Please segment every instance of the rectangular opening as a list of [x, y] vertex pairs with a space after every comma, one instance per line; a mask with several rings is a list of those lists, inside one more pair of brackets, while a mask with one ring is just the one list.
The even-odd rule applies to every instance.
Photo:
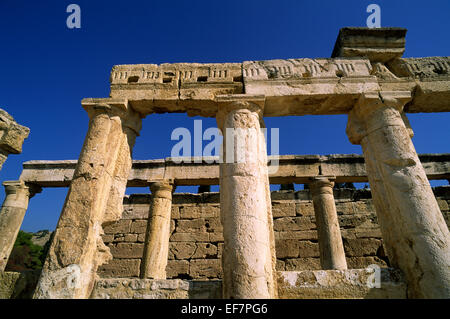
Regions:
[[172, 82], [172, 78], [166, 77], [163, 78], [163, 83], [171, 83]]
[[208, 78], [207, 76], [201, 76], [197, 77], [197, 82], [206, 82]]

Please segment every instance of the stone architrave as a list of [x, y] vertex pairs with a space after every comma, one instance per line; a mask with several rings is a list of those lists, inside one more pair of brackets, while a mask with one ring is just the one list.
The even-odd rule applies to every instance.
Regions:
[[31, 185], [26, 185], [24, 181], [19, 180], [17, 181], [7, 181], [3, 182], [5, 189], [6, 196], [0, 212], [0, 271], [4, 271], [18, 234], [29, 203], [29, 199], [37, 193], [41, 192], [41, 188], [39, 186]]
[[24, 141], [28, 136], [30, 132], [29, 128], [24, 126], [17, 124], [12, 116], [2, 109], [0, 109], [0, 169], [1, 169], [9, 154], [20, 154], [22, 151], [22, 145]]
[[173, 181], [163, 181], [159, 182], [155, 182], [150, 185], [152, 196], [147, 227], [144, 252], [141, 268], [141, 278], [162, 279], [166, 279], [166, 268], [168, 260], [170, 230], [171, 212], [173, 185]]
[[221, 220], [223, 227], [224, 244], [222, 261], [223, 273], [223, 298], [277, 298], [275, 263], [276, 260], [267, 161], [267, 156], [265, 140], [260, 128], [264, 126], [262, 115], [264, 104], [264, 97], [246, 97], [242, 99], [237, 96], [225, 96], [218, 99], [219, 110], [216, 118], [219, 127], [224, 134], [223, 154], [220, 166], [220, 200]]
[[320, 259], [322, 269], [327, 270], [331, 269], [342, 270], [347, 269], [347, 265], [337, 214], [333, 193], [334, 182], [335, 177], [325, 176], [317, 176], [308, 184], [312, 195], [319, 241]]
[[[119, 204], [124, 195], [125, 186], [128, 174], [131, 168], [131, 151], [141, 127], [141, 116], [129, 107], [128, 102], [110, 99], [99, 99], [95, 101], [90, 100], [81, 102], [87, 111], [90, 118], [88, 131], [74, 174], [49, 252], [44, 265], [35, 293], [33, 298], [89, 298], [97, 276], [97, 268], [112, 258], [108, 248], [104, 244], [101, 237], [103, 231], [102, 224], [111, 222], [119, 218], [122, 210]], [[112, 208], [114, 212], [105, 212]]]
[[370, 185], [386, 251], [392, 266], [400, 268], [404, 272], [408, 285], [408, 296], [412, 298], [450, 298], [450, 234], [421, 163], [411, 140], [411, 131], [407, 128], [401, 114], [403, 107], [411, 98], [410, 92], [385, 92], [364, 93], [348, 116], [347, 134], [351, 142], [362, 146]]

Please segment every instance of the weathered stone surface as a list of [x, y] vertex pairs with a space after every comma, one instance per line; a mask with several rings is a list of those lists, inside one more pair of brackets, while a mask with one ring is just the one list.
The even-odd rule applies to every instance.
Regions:
[[[275, 218], [292, 216], [290, 217], [296, 216], [296, 210], [295, 203], [287, 203], [276, 201], [272, 201], [272, 207], [273, 217]], [[275, 223], [274, 225], [274, 230], [275, 228]]]
[[332, 53], [332, 57], [360, 57], [365, 56], [372, 62], [387, 62], [396, 58], [400, 58], [403, 54], [405, 49], [405, 43], [406, 29], [400, 28], [369, 28], [348, 27], [344, 28], [341, 28]]
[[180, 275], [189, 274], [189, 262], [185, 260], [168, 260], [168, 262], [166, 268], [166, 274], [167, 278], [175, 278]]
[[406, 286], [402, 275], [399, 271], [387, 268], [380, 271], [380, 288], [376, 288], [373, 270], [361, 269], [337, 270], [319, 270], [313, 271], [283, 272], [279, 272], [279, 294], [280, 298], [311, 299], [344, 299], [349, 298], [380, 299], [401, 299], [406, 298]]
[[[170, 245], [170, 250], [169, 259], [188, 259], [192, 257], [196, 251], [197, 250], [197, 246], [195, 243], [191, 242], [172, 242]], [[172, 257], [174, 258], [170, 258], [170, 255], [174, 256]]]
[[144, 253], [142, 259], [141, 278], [166, 279], [166, 268], [169, 252], [169, 241], [171, 230], [171, 212], [173, 183], [170, 181], [167, 180], [153, 183], [150, 186], [152, 193], [152, 198], [148, 222], [146, 226], [146, 235]]
[[405, 117], [401, 115], [404, 104], [411, 99], [410, 92], [396, 92], [381, 92], [364, 94], [350, 114], [347, 133], [351, 142], [362, 146], [378, 218], [383, 236], [384, 245], [391, 264], [403, 271], [408, 282], [408, 296], [418, 298], [450, 298], [450, 234], [426, 176], [424, 169], [417, 155], [411, 140], [411, 132], [405, 124]]
[[376, 239], [372, 238], [358, 238], [356, 239], [344, 239], [343, 244], [344, 242], [344, 248], [347, 256], [351, 257], [354, 256], [361, 256], [376, 255], [378, 250], [382, 245], [381, 240]]
[[123, 219], [115, 223], [113, 223], [104, 227], [104, 229], [103, 229], [105, 234], [110, 234], [125, 233], [129, 233], [131, 229], [132, 220], [131, 222], [131, 220]]
[[[275, 173], [268, 172], [271, 185], [286, 182], [294, 182], [300, 184], [308, 183], [310, 177], [317, 175], [319, 165], [323, 174], [336, 176], [336, 182], [368, 182], [363, 156], [354, 154], [335, 154], [331, 155], [280, 155], [278, 169]], [[20, 180], [44, 187], [69, 187], [77, 160], [68, 160], [66, 161], [30, 161], [23, 163], [23, 169]], [[175, 219], [185, 206], [182, 218], [219, 217], [218, 194], [210, 193], [202, 194], [178, 194], [173, 197], [173, 204], [178, 205], [178, 196], [184, 197], [181, 206], [172, 212]], [[147, 187], [149, 180], [160, 180], [169, 173], [165, 168], [173, 161], [169, 158], [157, 160], [134, 160], [132, 169], [129, 176], [127, 186], [132, 187]], [[190, 174], [183, 173], [184, 168], [176, 167], [170, 173], [177, 185], [196, 185], [206, 183], [214, 185], [219, 183], [219, 163], [190, 163]], [[429, 180], [442, 179], [450, 179], [450, 154], [421, 154], [419, 156]], [[125, 197], [123, 218], [132, 219], [145, 219], [149, 216], [147, 208], [150, 199], [143, 194], [136, 194]], [[277, 192], [275, 200], [311, 200], [308, 192], [298, 191], [294, 192]], [[296, 205], [296, 215], [314, 214], [312, 203], [309, 207]], [[341, 191], [334, 189], [334, 198], [339, 199]], [[128, 204], [129, 199], [136, 203], [131, 210]], [[362, 196], [365, 191], [360, 189], [354, 196]], [[218, 204], [216, 205], [203, 205], [205, 201]], [[189, 211], [190, 207], [196, 207], [193, 211]], [[213, 200], [207, 196], [214, 196]], [[299, 211], [305, 209], [304, 213]]]
[[[372, 278], [375, 274], [368, 269], [301, 271], [294, 272], [288, 271], [278, 272], [279, 297], [283, 299], [292, 298], [301, 299], [334, 298], [342, 299], [349, 298], [382, 299], [380, 298], [397, 299], [406, 298], [406, 285], [401, 274], [396, 270], [387, 268], [380, 271], [380, 285], [377, 289], [376, 283]], [[196, 281], [180, 280], [181, 279], [160, 280], [121, 278], [119, 279], [100, 279], [96, 284], [91, 298], [98, 299], [193, 299], [201, 298], [206, 299], [214, 298], [215, 299], [222, 298], [221, 280]]]
[[307, 257], [306, 258], [302, 258], [288, 259], [285, 260], [285, 270], [288, 271], [292, 271], [311, 270], [320, 270], [321, 268], [320, 262], [320, 258], [316, 257], [317, 258]]
[[36, 286], [40, 274], [40, 270], [32, 270], [34, 271], [14, 272], [6, 272], [0, 271], [0, 299], [30, 299]]
[[205, 277], [210, 278], [222, 278], [222, 267], [220, 259], [193, 259], [190, 263], [190, 267], [189, 272], [191, 276], [196, 278], [200, 278], [200, 279]]
[[143, 254], [144, 245], [140, 243], [117, 243], [119, 244], [110, 245], [108, 246], [111, 252], [111, 254], [113, 254], [115, 258], [142, 258]]
[[55, 232], [55, 236], [50, 247], [34, 297], [39, 298], [87, 298], [90, 294], [97, 276], [96, 272], [99, 265], [104, 264], [112, 258], [108, 248], [104, 244], [101, 238], [103, 233], [102, 224], [107, 224], [120, 219], [123, 210], [122, 203], [128, 176], [131, 166], [131, 150], [141, 126], [141, 116], [130, 108], [126, 101], [108, 100], [107, 103], [92, 103], [86, 100], [82, 103], [88, 112], [90, 119], [88, 132], [71, 182], [69, 191]]
[[221, 298], [221, 281], [189, 281], [177, 279], [165, 280], [139, 279], [102, 279], [97, 282], [92, 295], [91, 299], [189, 299], [217, 299]]
[[271, 208], [267, 160], [264, 135], [260, 131], [265, 100], [255, 96], [252, 100], [223, 96], [216, 119], [219, 127], [224, 135], [222, 151], [225, 161], [220, 164], [220, 184], [221, 220], [223, 227], [224, 246], [222, 256], [223, 280], [223, 294], [225, 298], [277, 298], [275, 267], [276, 263], [275, 246], [273, 230], [273, 220]]
[[121, 278], [126, 277], [138, 277], [140, 273], [140, 267], [141, 259], [117, 259], [115, 258], [108, 263], [103, 265], [99, 267], [98, 272], [101, 277]]
[[32, 197], [36, 190], [33, 191], [33, 187], [28, 187], [24, 182], [19, 180], [20, 181], [8, 181], [4, 182], [6, 196], [0, 211], [0, 271], [4, 271], [10, 254], [12, 250], [19, 231], [29, 202], [29, 198]]
[[217, 258], [217, 256], [218, 250], [216, 245], [208, 243], [197, 243], [196, 245], [196, 249], [193, 255], [192, 254], [192, 258], [197, 259], [206, 259]]
[[[312, 180], [309, 186], [313, 200], [318, 234], [319, 246], [321, 265], [323, 269], [336, 269], [343, 270], [347, 269], [347, 265], [345, 255], [337, 214], [335, 202], [333, 194], [334, 177], [316, 176]], [[300, 257], [310, 257], [308, 256], [303, 256], [299, 254]]]
[[28, 136], [30, 131], [27, 127], [20, 125], [15, 121], [13, 117], [4, 110], [0, 108], [0, 170], [2, 166], [9, 154], [18, 154], [22, 152], [22, 145], [24, 141]]

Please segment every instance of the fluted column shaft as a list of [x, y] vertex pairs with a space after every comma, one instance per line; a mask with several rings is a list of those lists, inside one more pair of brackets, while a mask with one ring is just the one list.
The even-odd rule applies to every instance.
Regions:
[[162, 182], [155, 182], [150, 185], [152, 195], [146, 234], [144, 252], [141, 267], [141, 278], [166, 279], [166, 268], [168, 260], [169, 243], [172, 199], [173, 183], [164, 181]]
[[362, 146], [369, 180], [387, 254], [392, 265], [399, 268], [404, 272], [408, 285], [408, 296], [414, 298], [450, 298], [450, 236], [448, 228], [441, 213], [424, 170], [411, 140], [412, 131], [407, 127], [401, 113], [405, 103], [410, 100], [410, 92], [377, 92], [362, 95], [357, 104], [350, 113], [347, 128], [347, 133], [351, 142]]
[[317, 176], [318, 177], [313, 178], [309, 184], [313, 202], [318, 233], [321, 267], [326, 270], [331, 269], [346, 270], [347, 266], [343, 244], [337, 214], [336, 207], [333, 194], [334, 178]]

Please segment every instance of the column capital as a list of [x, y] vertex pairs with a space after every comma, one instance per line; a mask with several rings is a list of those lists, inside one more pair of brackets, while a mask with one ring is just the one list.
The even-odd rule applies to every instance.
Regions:
[[135, 132], [138, 136], [142, 126], [142, 117], [139, 113], [134, 111], [129, 104], [127, 99], [99, 98], [86, 98], [81, 101], [83, 107], [87, 112], [90, 119], [94, 118], [96, 116], [104, 114], [110, 117], [115, 116], [119, 116], [122, 121], [122, 126], [129, 128]]
[[20, 191], [28, 191], [29, 187], [27, 186], [23, 180], [16, 180], [12, 181], [5, 181], [1, 184], [5, 187], [5, 192], [7, 195], [16, 193]]
[[172, 199], [172, 194], [175, 189], [174, 179], [165, 179], [163, 180], [154, 180], [149, 182], [149, 186], [152, 194], [152, 196], [156, 197]]
[[326, 193], [330, 193], [333, 194], [334, 180], [335, 182], [336, 177], [334, 176], [325, 176], [317, 175], [319, 176], [311, 177], [309, 178], [310, 182], [309, 183], [309, 187], [312, 195], [314, 196], [320, 194]]
[[217, 104], [218, 110], [216, 114], [216, 118], [218, 126], [223, 132], [226, 116], [232, 112], [239, 113], [256, 113], [260, 120], [263, 116], [265, 101], [265, 96], [261, 95], [232, 94], [227, 95], [220, 95], [215, 98]]
[[[381, 91], [379, 92], [368, 92], [362, 94], [353, 108], [350, 112], [346, 130], [347, 136], [352, 144], [360, 144], [362, 139], [368, 134], [382, 127], [389, 125], [393, 126], [402, 125], [407, 126], [404, 121], [407, 118], [402, 114], [404, 105], [411, 100], [411, 93], [408, 91]], [[408, 131], [411, 137], [412, 131], [410, 128]]]

